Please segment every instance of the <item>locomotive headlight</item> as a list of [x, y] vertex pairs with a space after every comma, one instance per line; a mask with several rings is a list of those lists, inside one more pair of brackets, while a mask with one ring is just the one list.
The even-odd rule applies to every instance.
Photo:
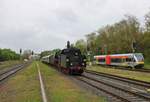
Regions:
[[70, 63], [71, 66], [74, 64]]
[[85, 61], [86, 61], [86, 59], [82, 60]]
[[69, 62], [69, 59], [66, 59], [67, 62]]
[[82, 63], [83, 66], [86, 64]]

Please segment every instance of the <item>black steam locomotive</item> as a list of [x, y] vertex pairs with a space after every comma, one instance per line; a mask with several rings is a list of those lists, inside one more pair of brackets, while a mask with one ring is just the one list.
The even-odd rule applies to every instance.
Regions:
[[67, 48], [60, 51], [62, 52], [60, 53], [57, 52], [53, 55], [46, 56], [42, 58], [42, 62], [44, 62], [55, 66], [60, 70], [65, 73], [72, 74], [81, 74], [83, 73], [85, 68], [86, 68], [86, 59], [85, 55], [82, 55], [80, 49], [72, 47], [70, 47], [70, 43], [68, 41], [67, 44]]

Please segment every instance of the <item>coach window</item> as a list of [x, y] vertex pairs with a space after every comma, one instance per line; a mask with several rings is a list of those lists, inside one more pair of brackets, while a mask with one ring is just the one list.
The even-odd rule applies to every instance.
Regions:
[[105, 62], [105, 59], [98, 59], [99, 62]]
[[122, 58], [122, 62], [126, 62], [126, 59], [124, 58]]
[[122, 62], [122, 59], [117, 58], [113, 58], [112, 60], [111, 58], [111, 62], [118, 63]]
[[131, 62], [133, 60], [130, 58], [126, 58], [126, 62]]

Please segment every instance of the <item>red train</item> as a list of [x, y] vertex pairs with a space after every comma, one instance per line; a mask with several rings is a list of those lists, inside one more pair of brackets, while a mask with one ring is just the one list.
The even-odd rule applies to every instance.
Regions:
[[96, 64], [104, 65], [119, 66], [132, 67], [136, 68], [140, 68], [144, 67], [144, 58], [142, 54], [140, 53], [130, 53], [128, 54], [120, 54], [106, 55], [100, 55], [94, 56], [94, 58], [96, 62]]

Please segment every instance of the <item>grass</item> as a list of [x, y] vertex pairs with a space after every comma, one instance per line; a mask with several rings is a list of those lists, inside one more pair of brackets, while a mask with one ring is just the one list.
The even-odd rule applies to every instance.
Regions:
[[39, 62], [40, 69], [44, 80], [47, 96], [49, 101], [50, 100], [52, 102], [105, 102], [104, 98], [100, 97], [97, 96], [92, 94], [93, 93], [88, 92], [85, 90], [81, 89], [78, 85], [74, 83], [69, 79], [67, 77], [63, 76], [57, 72], [57, 71], [53, 69], [48, 67], [47, 65], [40, 63]]
[[73, 83], [71, 80], [64, 76], [63, 76], [55, 70], [51, 68], [50, 68], [46, 65], [39, 62], [33, 62], [30, 66], [24, 69], [19, 72], [13, 77], [12, 77], [9, 79], [4, 83], [0, 85], [0, 102], [42, 102], [41, 95], [40, 83], [39, 82], [37, 67], [36, 63], [38, 63], [41, 71], [42, 76], [44, 83], [45, 88], [48, 101], [53, 102], [105, 102], [105, 99], [102, 97], [100, 97], [80, 88], [77, 84]]
[[147, 69], [150, 69], [150, 61], [146, 60], [145, 63], [144, 67]]
[[124, 77], [131, 78], [144, 81], [150, 82], [150, 74], [149, 73], [145, 73], [132, 71], [125, 70], [117, 69], [106, 68], [101, 66], [92, 66], [87, 68], [88, 70], [92, 70], [105, 73], [116, 75]]
[[0, 70], [2, 70], [14, 65], [21, 63], [22, 63], [22, 61], [16, 60], [12, 60], [8, 61], [5, 61], [0, 63]]
[[1, 85], [0, 88], [0, 102], [39, 102], [43, 101], [41, 99], [40, 88], [39, 83], [38, 74], [35, 62], [33, 63], [28, 67], [24, 69], [18, 73], [13, 77], [9, 79], [8, 80], [8, 81]]

